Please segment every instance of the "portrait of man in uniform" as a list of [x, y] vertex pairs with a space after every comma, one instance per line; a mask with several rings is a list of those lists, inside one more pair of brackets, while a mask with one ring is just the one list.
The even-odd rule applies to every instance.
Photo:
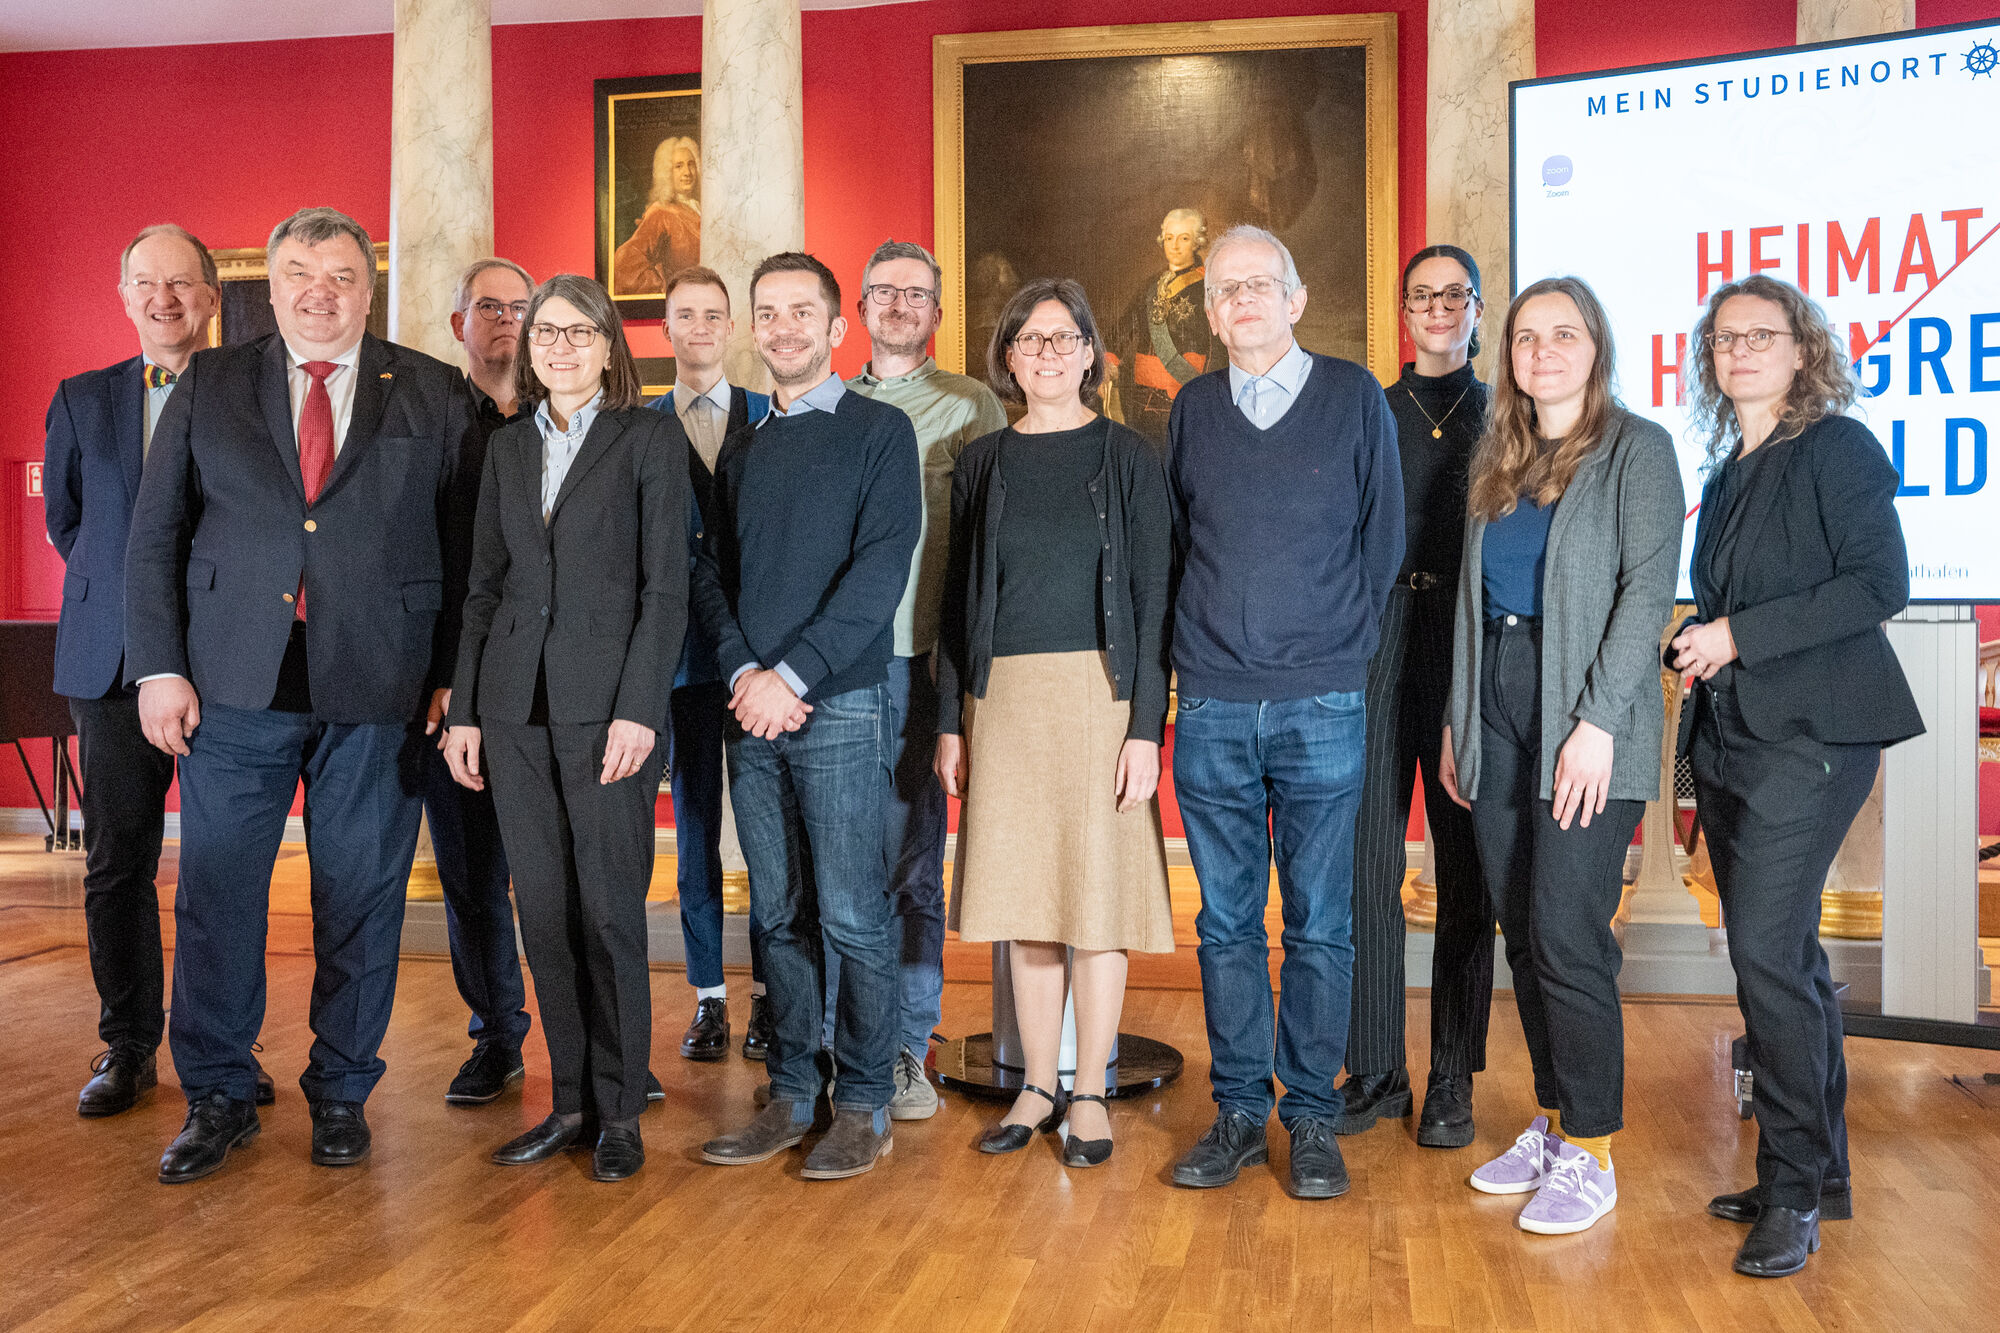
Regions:
[[1169, 412], [1180, 387], [1211, 366], [1213, 337], [1205, 310], [1203, 259], [1208, 241], [1207, 222], [1200, 208], [1178, 207], [1165, 214], [1158, 239], [1166, 266], [1146, 282], [1104, 332], [1107, 372], [1116, 378], [1117, 394], [1106, 398], [1105, 411], [1156, 441], [1164, 443]]

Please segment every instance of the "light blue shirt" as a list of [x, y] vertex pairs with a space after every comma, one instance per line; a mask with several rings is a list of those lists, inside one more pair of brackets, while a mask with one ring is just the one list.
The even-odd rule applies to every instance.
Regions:
[[1311, 357], [1294, 341], [1290, 349], [1263, 376], [1253, 376], [1231, 363], [1228, 371], [1232, 399], [1250, 422], [1260, 429], [1268, 429], [1282, 419], [1296, 400], [1312, 368]]
[[[145, 396], [145, 406], [142, 433], [142, 459], [149, 450], [153, 431], [176, 384], [168, 384], [157, 388], [147, 386]], [[149, 358], [143, 361], [143, 367], [151, 367], [154, 363]]]
[[565, 429], [554, 425], [547, 398], [537, 405], [534, 419], [543, 439], [541, 502], [545, 525], [550, 519], [556, 497], [598, 411], [603, 395], [601, 390], [589, 402], [576, 410]]

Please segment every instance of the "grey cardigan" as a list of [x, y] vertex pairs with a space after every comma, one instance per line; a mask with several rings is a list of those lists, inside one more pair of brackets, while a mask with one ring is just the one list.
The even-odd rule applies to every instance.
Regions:
[[[1550, 521], [1543, 578], [1540, 797], [1552, 800], [1557, 754], [1579, 721], [1588, 721], [1613, 735], [1614, 752], [1610, 799], [1658, 800], [1665, 700], [1660, 684], [1660, 637], [1672, 612], [1685, 514], [1685, 493], [1672, 440], [1662, 426], [1615, 408], [1600, 444], [1584, 457]], [[1481, 740], [1479, 713], [1484, 613], [1482, 558], [1484, 518], [1468, 517], [1454, 620], [1453, 676], [1445, 717], [1452, 730], [1459, 793], [1469, 800], [1478, 795]]]

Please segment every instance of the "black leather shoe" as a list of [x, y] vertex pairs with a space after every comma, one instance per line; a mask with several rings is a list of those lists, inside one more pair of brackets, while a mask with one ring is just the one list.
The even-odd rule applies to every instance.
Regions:
[[91, 1064], [93, 1076], [79, 1094], [78, 1115], [86, 1117], [102, 1117], [122, 1113], [136, 1104], [140, 1096], [157, 1085], [157, 1062], [154, 1053], [131, 1048], [111, 1048], [101, 1053]]
[[996, 1125], [983, 1133], [977, 1144], [979, 1151], [991, 1155], [1011, 1153], [1025, 1148], [1038, 1134], [1054, 1133], [1060, 1126], [1068, 1110], [1069, 1094], [1060, 1084], [1053, 1095], [1037, 1086], [1023, 1084], [1023, 1090], [1048, 1100], [1052, 1107], [1051, 1113], [1036, 1125], [1010, 1124]]
[[270, 1075], [265, 1071], [260, 1062], [255, 1062], [257, 1070], [255, 1088], [255, 1105], [260, 1107], [272, 1105], [275, 1101], [275, 1085]]
[[1422, 1146], [1438, 1148], [1459, 1148], [1471, 1144], [1476, 1136], [1471, 1108], [1472, 1080], [1465, 1076], [1433, 1074], [1429, 1076], [1427, 1091], [1418, 1125], [1417, 1142]]
[[768, 999], [765, 995], [752, 994], [751, 1009], [741, 1050], [744, 1058], [762, 1061], [767, 1059], [772, 1033], [772, 1024]]
[[1337, 1197], [1349, 1191], [1350, 1179], [1337, 1143], [1329, 1132], [1329, 1122], [1313, 1118], [1301, 1118], [1290, 1127], [1290, 1156], [1288, 1188], [1293, 1197], [1301, 1199], [1323, 1199]]
[[216, 1093], [190, 1104], [183, 1128], [160, 1159], [158, 1178], [162, 1184], [184, 1183], [204, 1177], [221, 1168], [229, 1151], [255, 1140], [261, 1129], [254, 1105]]
[[508, 1084], [524, 1077], [525, 1069], [520, 1049], [494, 1040], [480, 1040], [451, 1082], [445, 1095], [447, 1103], [461, 1105], [480, 1105], [489, 1103], [500, 1097]]
[[644, 1163], [645, 1157], [640, 1131], [636, 1125], [610, 1126], [601, 1131], [593, 1153], [591, 1176], [595, 1181], [612, 1182], [626, 1179], [637, 1173]]
[[649, 1070], [647, 1075], [645, 1097], [647, 1103], [663, 1102], [666, 1096], [663, 1087], [657, 1077]]
[[522, 1165], [540, 1162], [567, 1150], [589, 1145], [594, 1141], [596, 1129], [587, 1119], [566, 1126], [558, 1115], [552, 1113], [533, 1128], [498, 1148], [491, 1155], [491, 1161], [501, 1165]]
[[1755, 1277], [1773, 1278], [1791, 1275], [1803, 1269], [1809, 1256], [1820, 1248], [1819, 1215], [1818, 1210], [1802, 1211], [1781, 1207], [1760, 1207], [1759, 1216], [1738, 1252], [1733, 1265], [1736, 1272]]
[[[1746, 1224], [1756, 1222], [1761, 1211], [1761, 1191], [1755, 1186], [1748, 1190], [1716, 1196], [1708, 1203], [1707, 1210], [1711, 1215], [1727, 1221]], [[1850, 1182], [1826, 1182], [1822, 1187], [1818, 1212], [1821, 1221], [1843, 1221], [1852, 1219], [1852, 1195]]]
[[317, 1101], [310, 1104], [312, 1123], [311, 1161], [315, 1164], [336, 1167], [357, 1165], [368, 1157], [371, 1150], [371, 1135], [359, 1103], [336, 1101]]
[[[1066, 1166], [1084, 1168], [1100, 1166], [1111, 1158], [1115, 1140], [1108, 1138], [1092, 1140], [1082, 1140], [1072, 1135], [1066, 1135], [1064, 1140], [1063, 1161]], [[1108, 1101], [1105, 1097], [1089, 1094], [1073, 1094], [1071, 1100], [1093, 1102], [1105, 1107], [1108, 1115]]]
[[717, 997], [699, 1000], [694, 1017], [681, 1040], [680, 1053], [683, 1058], [694, 1061], [709, 1062], [720, 1060], [726, 1056], [730, 1041], [730, 1028], [725, 1000]]
[[1173, 1168], [1172, 1179], [1175, 1184], [1192, 1188], [1212, 1188], [1234, 1182], [1242, 1167], [1268, 1162], [1265, 1124], [1239, 1112], [1221, 1110], [1210, 1127]]
[[1351, 1075], [1340, 1087], [1345, 1100], [1343, 1113], [1330, 1125], [1336, 1134], [1349, 1135], [1364, 1132], [1382, 1118], [1404, 1118], [1412, 1113], [1413, 1099], [1406, 1068], [1388, 1073], [1361, 1076]]

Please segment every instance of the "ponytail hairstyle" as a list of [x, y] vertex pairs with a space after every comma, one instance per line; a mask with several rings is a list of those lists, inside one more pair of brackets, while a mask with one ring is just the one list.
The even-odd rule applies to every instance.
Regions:
[[[1423, 248], [1412, 255], [1405, 265], [1402, 276], [1402, 292], [1406, 297], [1411, 272], [1421, 263], [1432, 258], [1445, 258], [1457, 263], [1465, 270], [1476, 302], [1482, 299], [1482, 289], [1480, 273], [1477, 263], [1466, 250], [1452, 244], [1433, 244]], [[1478, 317], [1475, 313], [1474, 327], [1467, 351], [1468, 360], [1479, 356], [1481, 343]]]

